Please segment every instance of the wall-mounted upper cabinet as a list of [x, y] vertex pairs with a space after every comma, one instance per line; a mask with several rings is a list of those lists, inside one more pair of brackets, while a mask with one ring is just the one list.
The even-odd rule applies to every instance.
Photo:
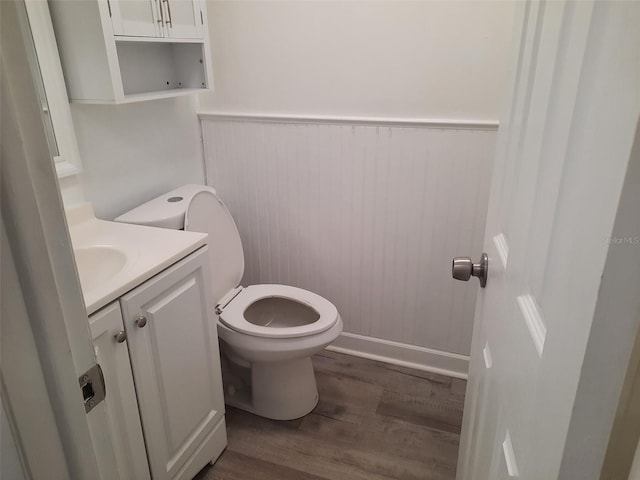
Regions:
[[199, 92], [213, 88], [211, 60], [204, 0], [87, 0], [81, 1], [49, 0], [51, 14], [66, 81], [70, 101], [80, 103], [125, 103], [169, 97]]
[[203, 37], [204, 14], [199, 0], [109, 0], [110, 12], [114, 35], [141, 37], [155, 37], [181, 39], [198, 39]]

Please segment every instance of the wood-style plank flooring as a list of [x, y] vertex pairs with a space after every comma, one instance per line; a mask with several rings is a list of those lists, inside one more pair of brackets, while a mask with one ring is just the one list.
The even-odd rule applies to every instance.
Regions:
[[466, 381], [382, 363], [327, 351], [313, 357], [320, 399], [314, 411], [301, 419], [289, 421], [272, 421], [227, 406], [228, 447], [214, 466], [208, 466], [197, 476], [196, 480], [333, 480], [432, 479], [437, 480], [454, 479]]

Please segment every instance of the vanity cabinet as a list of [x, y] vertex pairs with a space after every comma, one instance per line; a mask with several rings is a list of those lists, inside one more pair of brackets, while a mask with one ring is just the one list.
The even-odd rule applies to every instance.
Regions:
[[114, 442], [117, 468], [105, 473], [103, 478], [134, 479], [147, 479], [164, 480], [190, 479], [209, 462], [216, 460], [227, 444], [224, 417], [224, 403], [215, 317], [208, 302], [209, 282], [206, 246], [198, 250], [123, 296], [118, 301], [89, 317], [97, 356], [104, 373], [106, 389], [105, 405]]
[[213, 81], [205, 2], [201, 0], [85, 0], [81, 1], [49, 0], [49, 6], [70, 100], [76, 103], [126, 103], [202, 92], [212, 88]]

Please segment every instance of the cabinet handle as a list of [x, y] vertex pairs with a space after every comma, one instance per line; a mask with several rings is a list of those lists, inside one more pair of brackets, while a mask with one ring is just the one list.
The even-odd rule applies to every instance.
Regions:
[[135, 324], [140, 328], [141, 328], [145, 327], [147, 323], [147, 319], [146, 317], [141, 315], [135, 320]]
[[169, 25], [170, 28], [172, 28], [172, 17], [171, 13], [170, 4], [169, 0], [163, 0], [166, 4], [167, 5], [168, 19], [165, 23]]
[[156, 0], [158, 10], [159, 10], [160, 15], [160, 19], [157, 20], [157, 24], [158, 23], [162, 26], [164, 22], [164, 15], [163, 11], [162, 2], [161, 0]]
[[127, 338], [126, 332], [124, 331], [118, 331], [114, 336], [116, 342], [119, 343], [123, 343]]

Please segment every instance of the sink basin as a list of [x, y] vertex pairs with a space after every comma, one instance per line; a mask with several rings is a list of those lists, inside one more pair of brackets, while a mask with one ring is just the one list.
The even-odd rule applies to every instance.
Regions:
[[75, 249], [74, 252], [77, 266], [83, 290], [92, 290], [98, 287], [119, 273], [125, 266], [127, 262], [127, 255], [120, 249], [110, 246], [92, 246]]
[[90, 315], [185, 257], [189, 254], [206, 245], [207, 241], [206, 234], [127, 224], [96, 219], [91, 203], [83, 203], [67, 209], [67, 218], [83, 295], [87, 312]]

